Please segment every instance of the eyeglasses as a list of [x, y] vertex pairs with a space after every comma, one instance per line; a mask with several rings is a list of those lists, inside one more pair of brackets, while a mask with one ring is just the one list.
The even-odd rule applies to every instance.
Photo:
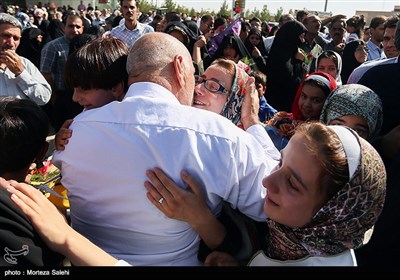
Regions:
[[217, 81], [211, 78], [212, 79], [204, 79], [203, 77], [199, 76], [195, 76], [195, 80], [196, 86], [200, 84], [204, 84], [204, 87], [209, 91], [213, 93], [221, 93], [228, 94], [231, 92], [228, 90]]
[[356, 50], [356, 51], [360, 52], [363, 51], [367, 52], [370, 50], [366, 47], [365, 47], [359, 46], [361, 47], [357, 47]]

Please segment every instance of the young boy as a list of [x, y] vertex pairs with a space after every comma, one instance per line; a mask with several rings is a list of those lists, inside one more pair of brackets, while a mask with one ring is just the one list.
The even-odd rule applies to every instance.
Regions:
[[272, 118], [277, 112], [278, 111], [268, 104], [266, 99], [264, 95], [265, 91], [266, 91], [267, 79], [266, 75], [262, 72], [258, 70], [254, 70], [251, 75], [255, 78], [255, 82], [256, 88], [257, 89], [260, 100], [260, 104], [259, 113], [258, 115], [261, 122], [263, 123], [268, 120]]
[[[79, 103], [86, 110], [97, 108], [107, 104], [115, 100], [121, 101], [125, 95], [127, 88], [127, 83], [128, 75], [126, 69], [126, 61], [128, 53], [128, 46], [122, 41], [115, 38], [98, 38], [81, 47], [75, 52], [70, 55], [66, 63], [64, 76], [66, 85], [70, 88], [75, 89], [72, 97], [73, 101]], [[72, 130], [68, 129], [73, 120], [67, 120], [56, 134], [55, 141], [55, 146], [56, 150], [64, 150], [69, 138], [72, 136]]]

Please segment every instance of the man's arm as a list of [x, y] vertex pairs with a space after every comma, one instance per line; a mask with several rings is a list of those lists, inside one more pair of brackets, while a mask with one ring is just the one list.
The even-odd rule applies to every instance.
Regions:
[[27, 96], [32, 100], [39, 105], [44, 105], [49, 102], [52, 94], [52, 90], [50, 85], [45, 78], [36, 67], [33, 63], [26, 59], [24, 59], [25, 69], [20, 75], [16, 77], [16, 79], [18, 86], [26, 96]]

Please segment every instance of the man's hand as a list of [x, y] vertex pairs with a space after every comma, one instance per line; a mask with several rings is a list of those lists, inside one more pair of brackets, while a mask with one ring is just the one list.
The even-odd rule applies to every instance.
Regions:
[[15, 74], [15, 76], [19, 76], [24, 70], [25, 69], [20, 56], [12, 50], [5, 50], [0, 52], [0, 61], [1, 63], [6, 65], [9, 69], [9, 70]]

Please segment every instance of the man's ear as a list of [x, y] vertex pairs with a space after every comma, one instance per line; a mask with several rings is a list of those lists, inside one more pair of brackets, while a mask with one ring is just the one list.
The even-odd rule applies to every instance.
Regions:
[[181, 55], [177, 55], [174, 59], [174, 69], [176, 74], [177, 82], [179, 83], [180, 87], [183, 87], [185, 84], [185, 74], [184, 67], [183, 62], [184, 64], [183, 58]]
[[116, 85], [111, 89], [112, 93], [116, 100], [120, 101], [124, 98], [125, 94], [125, 91], [124, 82], [122, 81]]
[[46, 141], [44, 141], [41, 148], [40, 149], [35, 159], [35, 162], [42, 162], [44, 159], [49, 147], [49, 143]]

